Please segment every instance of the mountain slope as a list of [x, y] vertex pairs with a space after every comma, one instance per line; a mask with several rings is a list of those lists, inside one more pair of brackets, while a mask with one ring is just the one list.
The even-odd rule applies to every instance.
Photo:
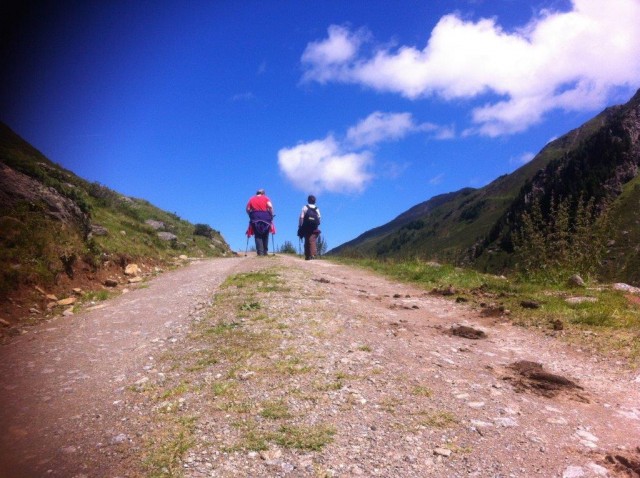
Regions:
[[454, 200], [458, 195], [467, 196], [473, 192], [474, 188], [465, 188], [456, 192], [439, 195], [432, 198], [411, 208], [386, 224], [365, 232], [356, 238], [333, 249], [332, 253], [340, 253], [365, 244], [369, 241], [373, 243], [383, 237], [394, 232], [399, 229], [404, 228], [411, 230], [421, 226], [421, 222], [423, 217], [429, 214], [435, 209]]
[[[627, 185], [637, 177], [640, 143], [640, 90], [627, 104], [608, 108], [588, 122], [545, 146], [532, 161], [510, 174], [501, 176], [485, 187], [475, 190], [464, 190], [439, 197], [447, 200], [433, 202], [432, 207], [416, 210], [416, 206], [389, 223], [367, 232], [332, 251], [344, 255], [361, 255], [377, 257], [420, 257], [476, 266], [485, 270], [496, 271], [514, 267], [513, 233], [521, 230], [523, 214], [530, 210], [534, 197], [542, 203], [542, 211], [547, 221], [551, 219], [552, 205], [564, 200], [569, 206], [569, 223], [573, 227], [578, 203], [593, 198], [599, 215], [606, 212], [616, 224], [626, 223], [626, 228], [613, 227], [609, 243], [622, 244], [639, 226], [629, 216], [629, 210], [638, 210], [634, 189], [627, 191]], [[631, 264], [636, 264], [637, 251], [613, 250], [604, 269], [611, 276], [623, 266], [628, 271], [617, 275], [623, 278], [629, 277]], [[619, 230], [627, 230], [625, 237], [616, 240], [614, 232]], [[410, 215], [411, 222], [398, 221], [406, 215]], [[626, 207], [618, 203], [627, 200]]]
[[[97, 280], [107, 272], [121, 268], [134, 261], [150, 264], [168, 263], [183, 254], [193, 256], [218, 256], [230, 253], [229, 246], [218, 232], [206, 225], [194, 225], [143, 200], [127, 197], [97, 183], [90, 183], [49, 160], [5, 125], [0, 122], [0, 301], [18, 295], [22, 289], [38, 286], [53, 290], [69, 289], [72, 284], [89, 280]], [[2, 310], [1, 315], [11, 315]]]

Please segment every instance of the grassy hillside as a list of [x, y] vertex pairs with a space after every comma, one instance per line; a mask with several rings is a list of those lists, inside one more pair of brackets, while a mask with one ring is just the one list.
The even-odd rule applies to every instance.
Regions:
[[[485, 187], [476, 190], [469, 188], [437, 197], [422, 204], [433, 206], [418, 209], [419, 214], [408, 214], [419, 206], [417, 206], [402, 214], [393, 221], [363, 234], [357, 238], [334, 249], [332, 253], [345, 256], [391, 257], [400, 258], [423, 257], [459, 263], [470, 263], [475, 254], [475, 248], [487, 238], [493, 226], [506, 212], [526, 182], [553, 160], [560, 158], [569, 150], [603, 124], [609, 114], [606, 110], [588, 123], [545, 146], [533, 160], [510, 174], [501, 176]], [[447, 200], [430, 202], [443, 197]], [[408, 216], [410, 221], [398, 220]]]
[[219, 256], [230, 253], [229, 247], [219, 232], [206, 225], [195, 225], [157, 207], [144, 200], [126, 197], [100, 184], [88, 182], [51, 161], [4, 125], [0, 123], [0, 300], [19, 294], [26, 287], [41, 286], [51, 290], [68, 287], [75, 282], [98, 279], [103, 271], [123, 267], [132, 262], [155, 264], [168, 264], [181, 255], [200, 257]]
[[[411, 215], [411, 222], [397, 220], [416, 210], [417, 206], [402, 214], [394, 221], [367, 232], [355, 239], [333, 250], [335, 254], [350, 257], [394, 258], [399, 259], [422, 258], [473, 266], [483, 270], [496, 272], [516, 267], [512, 234], [521, 230], [523, 213], [530, 211], [532, 198], [540, 195], [546, 220], [553, 222], [551, 204], [565, 199], [569, 205], [568, 229], [574, 228], [576, 212], [580, 200], [585, 201], [593, 197], [599, 214], [607, 210], [618, 211], [610, 217], [615, 223], [623, 220], [629, 209], [637, 210], [633, 189], [618, 198], [618, 194], [637, 171], [638, 127], [634, 119], [640, 106], [640, 93], [624, 105], [608, 108], [588, 122], [545, 146], [532, 161], [510, 174], [499, 177], [487, 186], [476, 190], [468, 189], [441, 196], [447, 198], [429, 208], [417, 209], [421, 213]], [[610, 262], [609, 272], [631, 271], [637, 254], [616, 250], [616, 261]], [[621, 248], [631, 246], [626, 239], [636, 236], [629, 231], [615, 242]], [[637, 218], [628, 218], [626, 229], [638, 229]], [[623, 205], [617, 205], [620, 200], [628, 201]], [[626, 272], [619, 277], [631, 277]]]
[[607, 244], [607, 249], [602, 272], [603, 276], [610, 280], [615, 280], [621, 277], [633, 284], [640, 284], [640, 175], [626, 184], [623, 192], [615, 203], [610, 213], [611, 217], [611, 222], [616, 224], [616, 228], [612, 232], [610, 239]]

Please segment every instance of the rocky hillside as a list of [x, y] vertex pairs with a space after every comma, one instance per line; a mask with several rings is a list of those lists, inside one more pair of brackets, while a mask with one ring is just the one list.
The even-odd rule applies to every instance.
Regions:
[[5, 125], [0, 123], [0, 305], [0, 318], [26, 315], [22, 309], [32, 302], [33, 294], [40, 294], [35, 288], [66, 295], [79, 286], [90, 288], [98, 287], [109, 277], [122, 273], [127, 265], [137, 262], [145, 272], [151, 272], [154, 268], [173, 263], [180, 257], [222, 256], [231, 253], [228, 245], [218, 231], [205, 224], [192, 224], [143, 200], [124, 196], [98, 183], [90, 183], [49, 160]]
[[[571, 262], [571, 250], [580, 247], [581, 241], [603, 243], [598, 257], [597, 272], [610, 278], [640, 283], [640, 252], [637, 246], [640, 235], [640, 182], [637, 175], [640, 158], [640, 90], [627, 104], [608, 108], [587, 123], [545, 146], [532, 161], [510, 174], [502, 176], [483, 188], [464, 190], [436, 197], [411, 209], [389, 223], [366, 233], [332, 251], [337, 254], [377, 257], [421, 257], [471, 265], [484, 270], [497, 272], [522, 267], [525, 262], [521, 254], [532, 251], [531, 243], [537, 238], [557, 245], [556, 236], [565, 235], [561, 245], [566, 249], [548, 260]], [[580, 230], [584, 237], [576, 237]]]

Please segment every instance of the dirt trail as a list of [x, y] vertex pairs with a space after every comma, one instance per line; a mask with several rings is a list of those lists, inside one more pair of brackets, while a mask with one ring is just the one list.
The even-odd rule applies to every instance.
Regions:
[[125, 410], [121, 407], [127, 387], [139, 380], [145, 371], [153, 367], [153, 356], [172, 341], [179, 341], [188, 330], [195, 308], [203, 308], [221, 282], [239, 263], [236, 259], [195, 263], [185, 268], [162, 275], [144, 287], [100, 304], [94, 309], [69, 317], [61, 317], [29, 329], [27, 333], [0, 347], [0, 390], [2, 394], [0, 410], [0, 477], [70, 476], [84, 472], [89, 476], [111, 476], [106, 470], [113, 465], [113, 459], [129, 452], [122, 445], [128, 438]]
[[[0, 348], [0, 428], [0, 476], [109, 476], [182, 475], [190, 477], [263, 476], [410, 476], [553, 477], [640, 476], [640, 381], [638, 373], [533, 331], [517, 328], [498, 318], [485, 318], [469, 307], [360, 270], [318, 261], [279, 256], [202, 261], [156, 278], [148, 286], [104, 303], [104, 307], [40, 325]], [[272, 285], [252, 282], [220, 290], [218, 286], [229, 274], [264, 272]], [[178, 464], [149, 451], [151, 441], [159, 450], [184, 445]], [[482, 332], [474, 340], [452, 333], [451, 327], [463, 325]], [[176, 441], [186, 433], [189, 440]]]

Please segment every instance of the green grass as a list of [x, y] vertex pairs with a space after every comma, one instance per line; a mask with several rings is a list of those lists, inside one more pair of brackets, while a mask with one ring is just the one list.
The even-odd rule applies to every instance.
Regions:
[[104, 301], [110, 298], [112, 294], [109, 290], [98, 290], [96, 291], [90, 291], [83, 293], [82, 297], [82, 301]]
[[[228, 246], [218, 231], [209, 228], [211, 237], [194, 235], [195, 225], [142, 199], [130, 198], [97, 183], [92, 183], [52, 162], [4, 125], [0, 125], [0, 162], [26, 175], [51, 193], [60, 195], [60, 202], [73, 203], [74, 207], [67, 208], [72, 219], [65, 222], [52, 218], [47, 204], [41, 199], [25, 201], [16, 196], [0, 204], [0, 300], [12, 295], [20, 288], [30, 288], [35, 284], [49, 288], [58, 285], [61, 274], [67, 274], [72, 281], [79, 268], [100, 269], [105, 262], [135, 261], [169, 265], [180, 254], [198, 257], [216, 257], [230, 252]], [[144, 222], [149, 219], [164, 222], [166, 231], [177, 235], [176, 241], [162, 241], [155, 230]], [[89, 225], [99, 225], [106, 229], [106, 235], [87, 235]]]
[[432, 392], [428, 387], [422, 386], [415, 386], [412, 390], [412, 394], [416, 396], [430, 397], [432, 396]]
[[307, 365], [306, 365], [302, 357], [289, 356], [281, 360], [276, 361], [273, 367], [273, 371], [285, 375], [292, 375], [303, 374], [308, 372], [312, 369]]
[[179, 385], [163, 392], [160, 396], [159, 399], [163, 400], [174, 397], [178, 396], [183, 395], [188, 392], [190, 388], [189, 384], [185, 382], [181, 382]]
[[245, 302], [239, 306], [241, 311], [251, 311], [258, 310], [261, 308], [261, 304], [259, 302], [255, 301], [250, 301], [252, 302]]
[[419, 414], [420, 417], [419, 422], [420, 425], [425, 426], [429, 428], [442, 428], [440, 429], [448, 428], [458, 423], [458, 419], [452, 413], [445, 411], [431, 411], [429, 412], [424, 412]]
[[237, 386], [236, 382], [230, 381], [216, 381], [211, 386], [211, 391], [215, 397], [224, 397], [229, 396], [233, 393]]
[[260, 412], [260, 416], [264, 418], [272, 420], [285, 419], [291, 418], [291, 414], [285, 401], [283, 400], [276, 400], [272, 401], [262, 402], [262, 408]]
[[176, 420], [166, 420], [162, 428], [158, 431], [156, 436], [152, 437], [149, 441], [147, 454], [144, 459], [144, 463], [147, 470], [146, 476], [153, 478], [180, 477], [183, 476], [181, 464], [184, 456], [187, 452], [195, 443], [194, 434], [196, 421], [196, 417], [182, 417]]
[[284, 287], [276, 271], [272, 270], [263, 270], [246, 273], [242, 273], [230, 276], [224, 282], [221, 287], [223, 289], [231, 287], [242, 288], [252, 287], [258, 292], [279, 292], [288, 291], [289, 289]]
[[193, 372], [208, 368], [219, 363], [219, 359], [217, 354], [215, 350], [206, 349], [198, 351], [194, 354], [197, 359], [196, 363], [192, 365], [186, 366], [186, 371]]
[[282, 447], [310, 451], [321, 451], [327, 444], [331, 443], [336, 432], [333, 427], [320, 424], [311, 426], [304, 426], [284, 425], [280, 427], [274, 437], [274, 441]]

